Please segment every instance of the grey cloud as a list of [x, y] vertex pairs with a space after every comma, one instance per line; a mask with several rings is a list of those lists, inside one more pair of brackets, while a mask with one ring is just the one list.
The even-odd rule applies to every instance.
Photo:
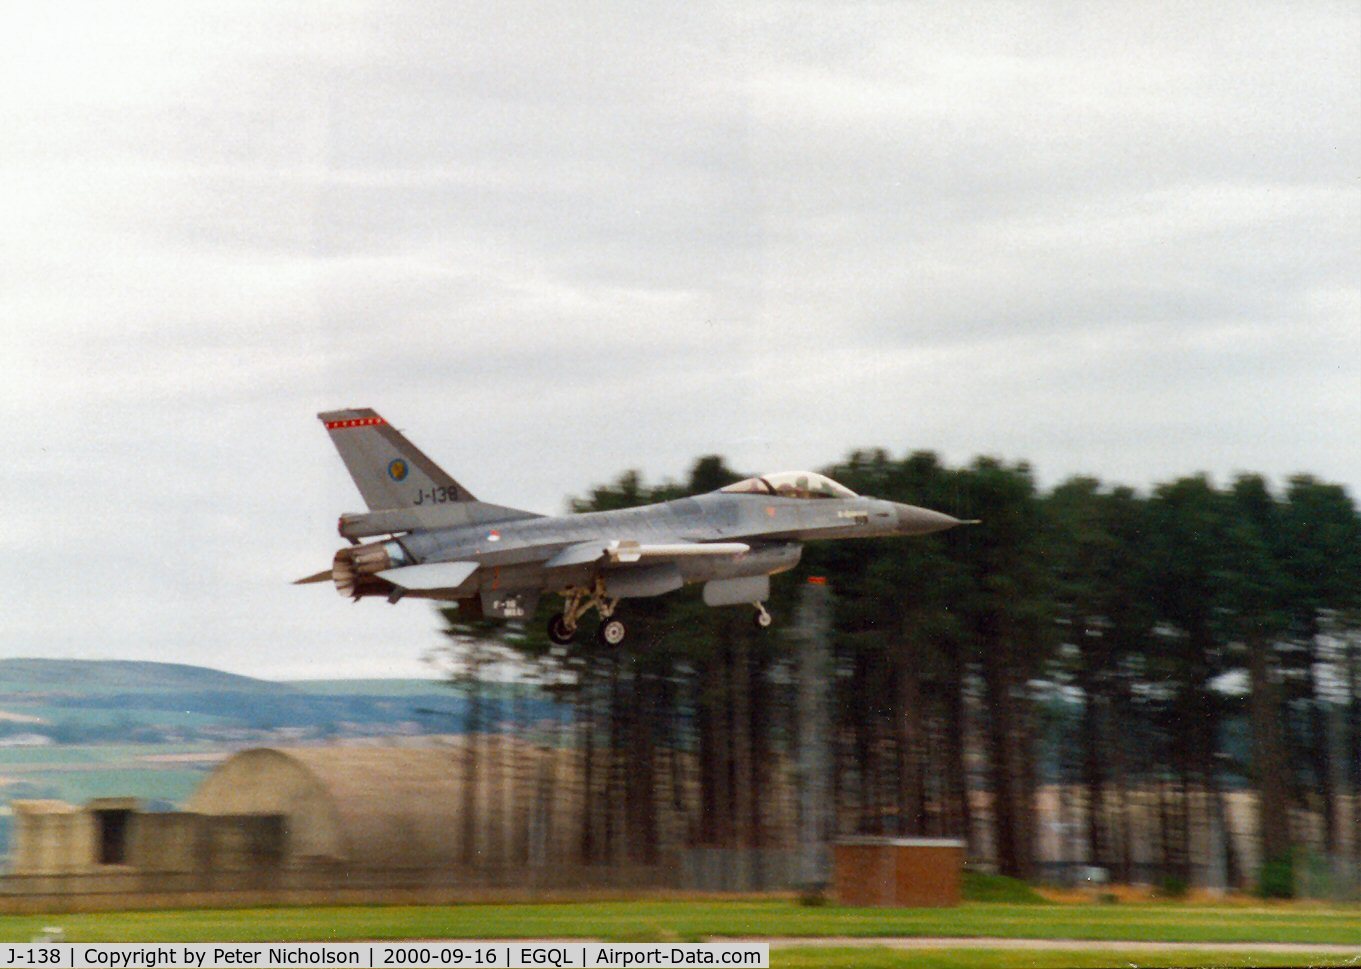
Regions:
[[330, 560], [335, 515], [358, 503], [313, 414], [348, 404], [377, 406], [479, 495], [544, 511], [631, 466], [653, 477], [680, 476], [695, 454], [718, 451], [744, 469], [828, 464], [856, 445], [936, 449], [957, 462], [983, 451], [1030, 459], [1047, 482], [1080, 470], [1139, 485], [1191, 470], [1311, 471], [1361, 487], [1361, 292], [1356, 283], [1361, 240], [1361, 23], [1353, 6], [947, 4], [588, 6], [152, 5], [117, 16], [98, 4], [6, 10], [0, 19], [0, 201], [1, 449], [14, 468], [0, 479], [0, 498], [16, 516], [7, 651], [172, 658], [254, 672], [416, 672], [435, 621], [424, 609], [347, 609], [325, 590], [285, 585]]

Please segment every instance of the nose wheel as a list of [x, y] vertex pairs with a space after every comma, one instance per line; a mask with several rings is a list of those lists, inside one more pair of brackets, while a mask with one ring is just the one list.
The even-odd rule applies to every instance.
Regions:
[[754, 624], [759, 629], [768, 629], [773, 623], [773, 616], [766, 609], [763, 602], [756, 602], [754, 605], [757, 611], [754, 617]]

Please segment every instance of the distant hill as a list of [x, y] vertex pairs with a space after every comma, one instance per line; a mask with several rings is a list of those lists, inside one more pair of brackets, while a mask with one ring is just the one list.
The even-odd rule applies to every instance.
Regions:
[[31, 658], [0, 659], [0, 693], [25, 692], [100, 693], [118, 692], [235, 691], [285, 693], [294, 691], [293, 686], [186, 664], [114, 660], [66, 660]]
[[[467, 700], [442, 681], [402, 679], [269, 681], [186, 664], [108, 660], [65, 660], [18, 658], [0, 660], [0, 746], [50, 742], [58, 744], [276, 741], [457, 731], [466, 718]], [[497, 723], [512, 717], [558, 717], [562, 711], [531, 686], [489, 682], [483, 689], [484, 722]]]

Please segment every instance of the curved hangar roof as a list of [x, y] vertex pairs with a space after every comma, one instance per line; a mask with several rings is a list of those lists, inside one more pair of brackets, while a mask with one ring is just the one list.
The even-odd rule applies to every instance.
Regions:
[[412, 748], [317, 747], [252, 749], [233, 755], [209, 775], [189, 800], [187, 810], [204, 814], [284, 814], [290, 854], [293, 859], [329, 859], [376, 866], [425, 868], [457, 862], [461, 773], [458, 747]]

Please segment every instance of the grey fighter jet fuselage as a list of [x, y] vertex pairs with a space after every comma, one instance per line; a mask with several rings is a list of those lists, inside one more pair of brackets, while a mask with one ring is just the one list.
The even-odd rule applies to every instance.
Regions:
[[[755, 608], [757, 625], [769, 626], [770, 577], [798, 564], [804, 542], [815, 540], [921, 535], [962, 524], [957, 518], [927, 509], [859, 495], [815, 472], [789, 472], [750, 478], [714, 492], [631, 509], [547, 517], [478, 501], [370, 409], [355, 409], [320, 414], [371, 511], [341, 516], [340, 533], [354, 544], [337, 552], [330, 570], [300, 581], [331, 581], [347, 597], [383, 596], [393, 603], [404, 597], [455, 600], [475, 615], [516, 619], [531, 617], [543, 592], [562, 594], [565, 608], [550, 621], [549, 637], [565, 643], [575, 635], [580, 619], [594, 608], [600, 615], [599, 638], [612, 646], [623, 640], [626, 630], [615, 614], [619, 600], [664, 594], [691, 583], [703, 583], [703, 601], [712, 606], [747, 604]], [[360, 545], [361, 538], [390, 537]]]

